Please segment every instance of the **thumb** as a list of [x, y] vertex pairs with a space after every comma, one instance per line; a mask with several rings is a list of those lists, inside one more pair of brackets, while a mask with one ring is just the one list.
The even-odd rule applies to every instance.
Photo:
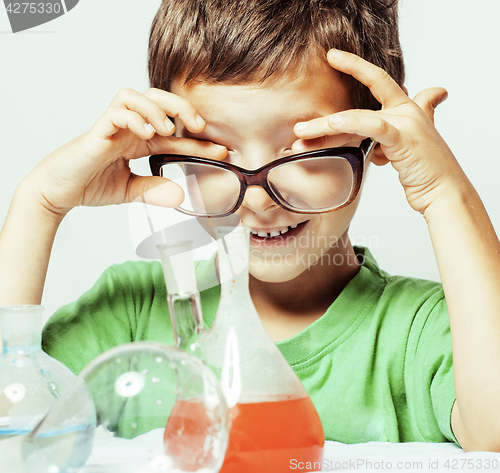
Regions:
[[152, 177], [144, 176], [140, 176], [133, 174], [130, 177], [126, 202], [140, 202], [165, 207], [176, 207], [182, 204], [184, 200], [184, 193], [182, 188], [176, 183], [168, 179], [156, 176]]
[[446, 100], [448, 96], [448, 92], [444, 88], [440, 87], [432, 87], [418, 93], [413, 99], [416, 104], [420, 107], [430, 120], [434, 123], [434, 114], [435, 108], [445, 100]]

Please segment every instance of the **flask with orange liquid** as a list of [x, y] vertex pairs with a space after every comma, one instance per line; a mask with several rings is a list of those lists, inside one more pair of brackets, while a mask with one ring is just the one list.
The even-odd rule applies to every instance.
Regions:
[[[305, 465], [312, 465], [312, 469], [303, 471], [320, 471], [323, 456], [324, 438], [322, 424], [311, 400], [298, 378], [268, 335], [252, 302], [249, 291], [249, 228], [239, 227], [219, 227], [216, 231], [219, 246], [218, 259], [218, 273], [221, 284], [221, 297], [214, 324], [208, 335], [198, 339], [202, 358], [218, 376], [230, 411], [232, 425], [226, 455], [220, 473], [278, 473], [290, 471], [292, 459]], [[196, 429], [203, 428], [203, 420], [196, 415], [196, 402], [181, 401], [174, 406], [165, 432], [165, 439], [173, 446], [172, 440], [177, 430]], [[183, 471], [197, 471], [187, 458]]]

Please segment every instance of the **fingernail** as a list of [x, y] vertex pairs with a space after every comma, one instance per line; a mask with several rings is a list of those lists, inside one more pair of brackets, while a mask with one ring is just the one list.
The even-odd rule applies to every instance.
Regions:
[[447, 101], [448, 96], [448, 92], [446, 91], [440, 98], [438, 104], [439, 105], [445, 101], [446, 99]]
[[342, 120], [341, 116], [334, 114], [335, 115], [330, 115], [327, 120], [329, 125], [334, 125], [332, 126], [338, 125], [340, 124]]
[[340, 59], [343, 55], [343, 52], [337, 49], [331, 49], [328, 53], [328, 55], [336, 59]]
[[222, 145], [214, 143], [214, 146], [219, 149], [226, 149], [226, 147]]
[[166, 119], [165, 120], [165, 125], [169, 132], [171, 133], [175, 130], [175, 126], [168, 118]]
[[196, 121], [199, 126], [204, 126], [205, 124], [205, 122], [203, 118], [198, 114], [197, 114], [195, 118]]
[[152, 133], [150, 132], [156, 133], [156, 130], [154, 128], [150, 123], [146, 123], [145, 125], [144, 123], [144, 127], [148, 133]]
[[302, 132], [306, 130], [308, 128], [309, 124], [308, 122], [299, 122], [295, 125], [296, 131]]

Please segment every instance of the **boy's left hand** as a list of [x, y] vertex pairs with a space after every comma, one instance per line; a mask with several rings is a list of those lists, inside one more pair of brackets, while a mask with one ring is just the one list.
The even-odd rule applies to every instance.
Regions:
[[315, 147], [315, 140], [320, 139], [323, 145], [327, 141], [329, 147], [340, 146], [347, 142], [370, 137], [379, 144], [372, 159], [377, 164], [383, 164], [390, 161], [399, 174], [400, 181], [404, 187], [407, 199], [412, 208], [422, 213], [436, 200], [446, 195], [458, 185], [467, 179], [449, 148], [434, 126], [433, 121], [434, 109], [448, 97], [445, 89], [437, 87], [423, 90], [412, 101], [398, 84], [384, 71], [376, 66], [351, 53], [330, 50], [327, 56], [329, 64], [337, 70], [349, 74], [368, 87], [373, 95], [382, 104], [382, 109], [377, 111], [367, 110], [348, 110], [296, 124], [294, 130], [299, 139], [291, 150], [295, 152], [304, 151], [304, 147]]

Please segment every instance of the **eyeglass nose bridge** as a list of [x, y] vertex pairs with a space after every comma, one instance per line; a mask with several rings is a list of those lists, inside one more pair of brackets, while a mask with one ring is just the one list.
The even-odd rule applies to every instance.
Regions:
[[236, 205], [236, 209], [241, 206], [245, 198], [246, 192], [249, 187], [258, 187], [264, 190], [271, 199], [279, 206], [288, 210], [288, 208], [283, 205], [271, 189], [267, 181], [268, 169], [255, 170], [240, 170], [239, 177], [241, 184], [240, 195]]
[[241, 174], [240, 179], [245, 183], [245, 187], [256, 186], [266, 188], [267, 184], [266, 178], [268, 171], [267, 169], [261, 169], [259, 170], [242, 170], [243, 172]]
[[240, 180], [242, 183], [242, 194], [245, 194], [248, 187], [259, 187], [265, 190], [273, 200], [275, 200], [274, 196], [268, 184], [267, 179], [268, 169], [261, 169], [259, 170], [245, 170], [241, 173]]
[[241, 183], [240, 194], [238, 201], [232, 211], [235, 212], [240, 208], [245, 198], [246, 192], [249, 187], [259, 187], [265, 191], [275, 204], [286, 210], [291, 210], [288, 206], [284, 205], [270, 187], [267, 181], [267, 176], [269, 172], [269, 167], [267, 166], [262, 169], [258, 169], [252, 170], [240, 168], [238, 174]]

